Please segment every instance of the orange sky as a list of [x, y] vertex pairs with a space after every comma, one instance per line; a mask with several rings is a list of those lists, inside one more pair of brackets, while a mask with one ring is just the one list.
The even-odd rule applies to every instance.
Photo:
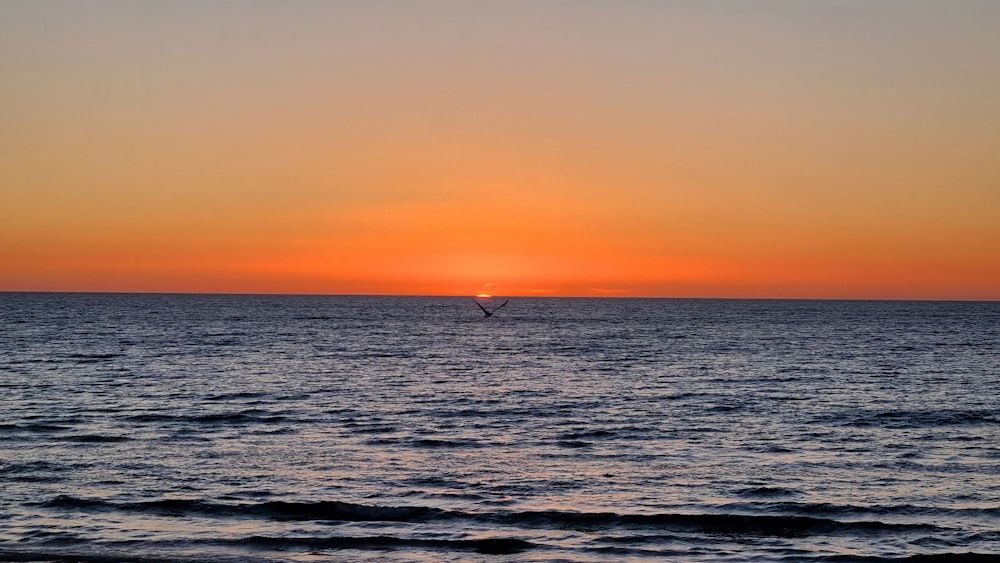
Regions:
[[0, 2], [0, 290], [247, 292], [558, 295], [1000, 299], [1000, 45], [994, 36], [1000, 4], [981, 2], [551, 2], [464, 2]]

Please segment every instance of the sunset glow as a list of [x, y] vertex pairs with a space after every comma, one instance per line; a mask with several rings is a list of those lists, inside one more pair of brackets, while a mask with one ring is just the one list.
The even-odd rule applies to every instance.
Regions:
[[439, 2], [7, 2], [0, 4], [0, 290], [523, 295], [1000, 299], [1000, 44], [995, 40], [1000, 4], [979, 2], [887, 2], [515, 2], [498, 4]]

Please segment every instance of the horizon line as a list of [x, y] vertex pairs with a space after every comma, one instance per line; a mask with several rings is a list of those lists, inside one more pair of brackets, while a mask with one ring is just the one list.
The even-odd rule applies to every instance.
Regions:
[[[607, 299], [612, 300], [635, 299], [689, 300], [771, 301], [862, 301], [919, 302], [950, 302], [993, 303], [1000, 302], [1000, 298], [989, 299], [934, 297], [804, 297], [782, 296], [666, 296], [644, 295], [594, 295], [572, 294], [558, 295], [518, 294], [496, 294], [490, 298], [545, 299]], [[209, 296], [332, 297], [391, 297], [414, 298], [477, 298], [476, 294], [415, 294], [393, 293], [344, 293], [237, 291], [154, 291], [132, 290], [34, 290], [0, 289], [0, 294], [126, 295], [176, 295]]]

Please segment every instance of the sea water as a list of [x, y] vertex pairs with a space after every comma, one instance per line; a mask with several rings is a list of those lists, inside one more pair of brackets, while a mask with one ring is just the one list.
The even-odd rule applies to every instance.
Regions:
[[304, 296], [51, 294], [0, 293], [0, 560], [151, 561], [650, 561], [873, 561], [911, 558], [950, 561], [959, 554], [1000, 554], [1000, 303], [833, 301], [516, 298], [489, 319], [467, 298]]

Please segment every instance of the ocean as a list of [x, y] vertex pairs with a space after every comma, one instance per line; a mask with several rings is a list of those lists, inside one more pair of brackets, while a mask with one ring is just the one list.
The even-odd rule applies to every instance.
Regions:
[[470, 298], [430, 297], [0, 293], [0, 561], [281, 561], [919, 561], [992, 560], [1000, 553], [1000, 302], [516, 298], [488, 319]]

